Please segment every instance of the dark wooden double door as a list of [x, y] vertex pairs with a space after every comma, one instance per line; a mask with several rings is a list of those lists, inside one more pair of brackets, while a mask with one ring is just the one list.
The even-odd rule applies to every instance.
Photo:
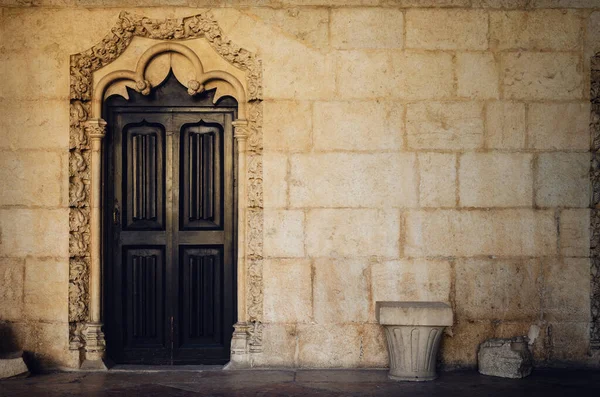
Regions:
[[105, 208], [113, 210], [105, 222], [109, 230], [105, 237], [105, 326], [109, 357], [118, 363], [157, 364], [223, 364], [229, 360], [230, 341], [234, 319], [234, 262], [234, 182], [232, 122], [235, 110], [226, 106], [187, 106], [185, 96], [167, 96], [178, 84], [172, 84], [145, 98], [130, 92], [131, 99], [125, 102], [122, 98], [109, 100], [105, 108], [110, 134], [106, 173], [108, 182]]

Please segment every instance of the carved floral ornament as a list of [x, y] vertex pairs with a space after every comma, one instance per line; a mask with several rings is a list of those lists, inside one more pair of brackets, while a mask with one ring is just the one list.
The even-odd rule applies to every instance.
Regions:
[[[70, 58], [70, 92], [69, 221], [70, 229], [69, 252], [70, 257], [69, 294], [70, 349], [81, 349], [86, 342], [82, 331], [91, 318], [90, 297], [90, 271], [95, 250], [93, 236], [99, 235], [100, 230], [92, 230], [93, 218], [92, 188], [97, 182], [91, 171], [95, 150], [99, 150], [99, 143], [104, 135], [106, 125], [101, 118], [102, 103], [105, 90], [115, 81], [128, 80], [132, 82], [135, 90], [143, 94], [149, 94], [152, 86], [144, 77], [146, 67], [156, 55], [166, 52], [176, 52], [185, 56], [194, 66], [195, 78], [187, 82], [189, 95], [201, 94], [207, 81], [223, 80], [235, 89], [240, 119], [234, 122], [236, 139], [246, 147], [238, 154], [244, 157], [247, 164], [245, 189], [240, 189], [240, 210], [243, 204], [247, 216], [239, 235], [245, 229], [243, 262], [247, 281], [241, 290], [244, 296], [239, 296], [237, 300], [245, 300], [244, 318], [250, 325], [248, 335], [250, 352], [262, 351], [262, 322], [263, 308], [262, 259], [263, 198], [262, 161], [262, 68], [260, 60], [252, 53], [239, 47], [226, 38], [210, 13], [203, 13], [181, 19], [156, 20], [122, 12], [116, 24], [105, 38], [95, 46]], [[171, 41], [204, 38], [218, 54], [234, 66], [246, 73], [246, 88], [232, 75], [223, 71], [205, 71], [199, 57], [183, 43]], [[122, 70], [110, 73], [94, 85], [93, 76], [95, 71], [111, 63], [121, 55], [136, 36], [160, 41], [141, 56], [134, 70]]]

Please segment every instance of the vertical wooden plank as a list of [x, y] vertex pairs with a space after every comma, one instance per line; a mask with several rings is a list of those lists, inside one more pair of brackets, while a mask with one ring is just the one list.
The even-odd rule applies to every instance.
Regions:
[[132, 160], [131, 170], [128, 174], [132, 175], [132, 180], [130, 183], [132, 188], [133, 198], [132, 196], [133, 212], [133, 218], [136, 219], [139, 217], [138, 193], [137, 189], [138, 183], [138, 151], [139, 153], [137, 135], [134, 135], [131, 140], [132, 140], [132, 147], [131, 162]]

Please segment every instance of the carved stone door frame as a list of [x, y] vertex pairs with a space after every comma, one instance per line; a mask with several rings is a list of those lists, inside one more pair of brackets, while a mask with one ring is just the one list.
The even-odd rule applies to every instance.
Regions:
[[[251, 366], [251, 354], [262, 352], [262, 245], [263, 216], [262, 185], [262, 76], [261, 61], [252, 53], [239, 47], [225, 39], [217, 23], [209, 13], [178, 19], [155, 20], [122, 12], [114, 29], [100, 43], [88, 50], [71, 56], [70, 63], [71, 86], [70, 95], [69, 196], [70, 244], [69, 299], [70, 349], [79, 352], [81, 366], [85, 368], [104, 368], [105, 346], [101, 317], [102, 265], [102, 140], [106, 132], [106, 123], [101, 117], [102, 105], [106, 90], [116, 82], [129, 81], [139, 93], [148, 94], [153, 85], [145, 78], [148, 65], [157, 56], [164, 53], [177, 53], [186, 58], [193, 66], [195, 77], [186, 84], [190, 95], [201, 93], [210, 82], [221, 81], [231, 86], [238, 104], [238, 119], [232, 122], [237, 146], [236, 158], [238, 174], [237, 306], [238, 318], [232, 338], [230, 367], [236, 368]], [[245, 86], [236, 77], [224, 70], [205, 71], [199, 54], [188, 48], [182, 40], [204, 38], [218, 54], [236, 68], [245, 72], [246, 79]], [[126, 49], [134, 37], [154, 39], [156, 43], [141, 55], [134, 70], [117, 70], [109, 73], [97, 81], [93, 79], [94, 72], [115, 61]]]

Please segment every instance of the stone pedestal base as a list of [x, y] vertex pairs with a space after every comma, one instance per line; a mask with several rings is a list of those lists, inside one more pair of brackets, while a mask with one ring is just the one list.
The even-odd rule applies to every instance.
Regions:
[[385, 330], [390, 362], [389, 378], [394, 380], [407, 381], [428, 381], [436, 378], [436, 361], [439, 345], [444, 327], [452, 325], [453, 321], [452, 309], [446, 304], [441, 302], [377, 302], [376, 312], [379, 323], [383, 325]]
[[23, 359], [23, 352], [21, 351], [19, 352], [13, 353], [5, 355], [0, 355], [0, 379], [10, 378], [15, 377], [21, 377], [28, 376], [29, 372], [28, 368]]
[[249, 338], [249, 325], [246, 323], [236, 323], [234, 326], [234, 330], [231, 343], [231, 356], [230, 361], [224, 368], [224, 370], [230, 370], [251, 368], [250, 367]]
[[83, 330], [82, 333], [85, 346], [85, 359], [81, 366], [81, 369], [86, 370], [97, 370], [101, 371], [110, 369], [110, 362], [105, 357], [105, 338], [102, 329], [102, 323], [88, 323]]

